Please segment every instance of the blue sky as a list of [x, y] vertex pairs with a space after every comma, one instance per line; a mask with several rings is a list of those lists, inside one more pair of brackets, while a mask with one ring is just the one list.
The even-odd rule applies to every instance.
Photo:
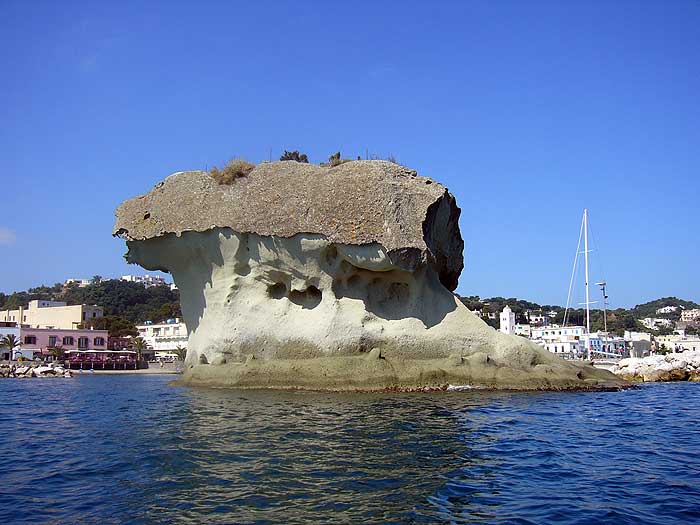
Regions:
[[607, 278], [612, 306], [628, 306], [671, 294], [700, 302], [698, 223], [700, 146], [700, 2], [351, 2], [331, 6], [329, 2], [18, 2], [0, 1], [0, 171], [4, 209], [0, 219], [0, 290], [8, 292], [72, 277], [113, 276], [140, 270], [123, 263], [124, 242], [110, 237], [115, 207], [126, 198], [143, 193], [171, 172], [220, 164], [235, 155], [259, 162], [286, 149], [301, 149], [316, 163], [338, 150], [348, 157], [370, 153], [396, 156], [399, 161], [449, 186], [461, 207], [466, 266], [458, 290], [461, 294], [518, 296], [542, 303], [564, 304], [583, 207], [589, 207], [595, 242], [592, 280]]

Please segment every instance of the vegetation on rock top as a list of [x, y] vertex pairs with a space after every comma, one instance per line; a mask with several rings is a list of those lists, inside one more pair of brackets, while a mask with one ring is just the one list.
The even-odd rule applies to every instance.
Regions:
[[245, 177], [255, 168], [255, 165], [242, 159], [231, 159], [220, 171], [215, 165], [209, 172], [212, 178], [217, 181], [218, 184], [229, 185], [233, 183], [237, 179]]

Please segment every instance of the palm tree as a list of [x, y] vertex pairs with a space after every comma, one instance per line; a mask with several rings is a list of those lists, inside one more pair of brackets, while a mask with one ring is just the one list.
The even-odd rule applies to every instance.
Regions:
[[137, 356], [137, 361], [142, 361], [142, 354], [143, 350], [147, 349], [148, 345], [142, 337], [133, 338], [130, 346], [136, 351]]
[[7, 348], [9, 352], [9, 357], [12, 361], [12, 356], [13, 350], [21, 345], [20, 340], [13, 334], [6, 334], [0, 341], [0, 348]]
[[182, 347], [183, 346], [179, 345], [173, 350], [173, 353], [177, 355], [177, 356], [180, 361], [184, 361], [186, 357], [187, 351], [187, 349]]
[[65, 359], [65, 352], [63, 346], [60, 344], [57, 345], [51, 348], [49, 348], [50, 356], [51, 354], [55, 361], [61, 361]]

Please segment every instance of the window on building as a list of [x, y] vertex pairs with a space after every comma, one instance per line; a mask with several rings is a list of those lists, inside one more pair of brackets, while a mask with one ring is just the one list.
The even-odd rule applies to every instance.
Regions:
[[75, 344], [74, 339], [73, 337], [69, 336], [65, 336], [62, 341], [63, 343], [63, 345], [73, 346]]
[[78, 340], [78, 347], [81, 349], [87, 349], [88, 347], [88, 338], [86, 337], [79, 337]]
[[51, 347], [55, 347], [57, 343], [57, 336], [49, 336], [48, 342], [48, 346]]
[[24, 344], [28, 344], [32, 345], [36, 344], [37, 338], [36, 340], [36, 336], [28, 335], [24, 337]]
[[104, 338], [100, 337], [96, 337], [95, 339], [94, 337], [94, 345], [97, 346], [104, 346]]
[[96, 318], [96, 312], [93, 312], [92, 315], [93, 318]]
[[87, 314], [88, 313], [84, 312], [82, 314], [82, 319], [85, 320], [87, 319]]

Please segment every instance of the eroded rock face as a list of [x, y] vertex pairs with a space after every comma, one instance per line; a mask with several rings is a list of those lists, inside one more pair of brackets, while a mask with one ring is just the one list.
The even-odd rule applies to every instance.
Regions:
[[329, 169], [292, 162], [265, 164], [231, 186], [217, 186], [206, 173], [189, 172], [172, 175], [148, 194], [125, 202], [117, 211], [115, 233], [127, 239], [127, 259], [146, 268], [169, 271], [180, 289], [183, 314], [190, 335], [185, 382], [250, 387], [353, 389], [412, 388], [442, 388], [449, 384], [510, 388], [586, 388], [621, 384], [610, 373], [563, 361], [522, 338], [500, 334], [468, 311], [452, 293], [463, 265], [457, 203], [445, 188], [391, 163], [359, 161]]
[[216, 227], [229, 228], [236, 232], [286, 238], [302, 233], [323, 235], [329, 242], [350, 245], [381, 244], [394, 265], [410, 271], [424, 264], [432, 264], [446, 287], [453, 291], [463, 267], [463, 244], [458, 225], [460, 210], [446, 188], [402, 166], [383, 161], [354, 161], [332, 168], [288, 161], [259, 164], [247, 177], [238, 179], [231, 185], [219, 185], [205, 172], [182, 172], [171, 175], [145, 195], [124, 202], [118, 209], [115, 233], [127, 240], [144, 240], [172, 233], [178, 235], [187, 231], [205, 232]]

